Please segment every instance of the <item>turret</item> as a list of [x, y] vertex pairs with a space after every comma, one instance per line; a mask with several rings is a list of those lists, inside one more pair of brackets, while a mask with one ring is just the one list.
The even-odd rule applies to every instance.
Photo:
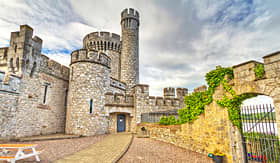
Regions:
[[88, 136], [99, 134], [104, 134], [108, 132], [108, 120], [106, 116], [104, 107], [105, 103], [105, 93], [109, 91], [110, 85], [110, 58], [105, 54], [99, 51], [93, 50], [84, 49], [80, 49], [72, 52], [71, 56], [70, 73], [69, 86], [67, 110], [66, 127], [66, 133], [70, 134], [74, 134]]
[[131, 9], [126, 9], [122, 11], [121, 16], [122, 39], [121, 60], [121, 81], [125, 82], [127, 85], [127, 91], [128, 93], [132, 93], [132, 87], [137, 84], [139, 84], [139, 13], [133, 9], [129, 8]]
[[107, 54], [111, 59], [111, 77], [115, 79], [120, 80], [120, 64], [121, 48], [121, 44], [120, 37], [118, 34], [106, 32], [94, 32], [85, 36], [83, 40], [83, 48], [86, 49], [91, 49], [101, 51]]
[[26, 25], [21, 25], [20, 27], [20, 31], [11, 33], [10, 45], [8, 51], [8, 69], [9, 73], [15, 74], [19, 76], [23, 75], [27, 75], [31, 77], [32, 77], [35, 71], [38, 70], [38, 65], [39, 65], [42, 46], [42, 41], [39, 37], [35, 36], [33, 38], [33, 30], [30, 26]]

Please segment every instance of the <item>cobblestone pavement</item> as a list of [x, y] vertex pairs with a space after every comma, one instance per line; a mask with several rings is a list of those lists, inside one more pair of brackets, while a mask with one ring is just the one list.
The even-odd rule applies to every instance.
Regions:
[[88, 148], [74, 154], [66, 157], [60, 160], [56, 161], [56, 163], [109, 163], [117, 161], [117, 160], [123, 153], [128, 147], [133, 136], [129, 133], [121, 133], [119, 134], [113, 134], [109, 135], [101, 141], [93, 145], [88, 147]]
[[[62, 158], [79, 151], [88, 147], [91, 145], [101, 141], [107, 137], [107, 135], [97, 135], [99, 136], [86, 137], [70, 139], [49, 140], [39, 141], [18, 142], [5, 142], [8, 144], [38, 144], [38, 145], [35, 150], [39, 150], [42, 152], [39, 156], [42, 163], [50, 163], [54, 161]], [[16, 161], [18, 163], [37, 163], [34, 157], [33, 157], [22, 160]], [[0, 163], [2, 163], [1, 160]]]
[[184, 149], [170, 144], [155, 140], [147, 138], [137, 138], [135, 137], [132, 144], [127, 152], [119, 162], [122, 163], [211, 163], [213, 160], [204, 155]]

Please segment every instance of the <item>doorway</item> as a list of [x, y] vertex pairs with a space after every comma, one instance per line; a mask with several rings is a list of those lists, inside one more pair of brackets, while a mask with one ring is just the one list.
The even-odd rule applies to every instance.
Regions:
[[117, 115], [117, 132], [125, 132], [125, 126], [126, 128], [125, 123], [126, 125], [125, 115], [121, 114]]

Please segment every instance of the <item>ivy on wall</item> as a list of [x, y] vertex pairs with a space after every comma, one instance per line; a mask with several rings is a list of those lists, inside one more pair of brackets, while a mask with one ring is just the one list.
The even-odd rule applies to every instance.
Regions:
[[186, 104], [185, 108], [178, 110], [179, 120], [170, 120], [175, 118], [173, 117], [162, 117], [160, 120], [160, 124], [169, 125], [186, 123], [187, 122], [191, 123], [198, 118], [200, 114], [204, 113], [205, 106], [210, 104], [213, 100], [213, 95], [216, 87], [217, 87], [222, 83], [224, 89], [232, 96], [230, 97], [224, 95], [223, 99], [217, 101], [217, 104], [224, 108], [228, 109], [229, 118], [235, 126], [241, 129], [240, 114], [240, 107], [243, 101], [248, 98], [255, 97], [257, 94], [247, 94], [237, 95], [230, 85], [228, 85], [228, 80], [232, 80], [234, 77], [232, 68], [222, 68], [221, 66], [217, 66], [215, 70], [213, 70], [206, 74], [206, 79], [208, 86], [208, 90], [201, 92], [193, 92], [192, 94], [185, 96], [185, 104]]
[[260, 64], [257, 64], [254, 70], [255, 73], [257, 77], [257, 79], [259, 79], [263, 78], [265, 73], [264, 69], [264, 65], [259, 63]]

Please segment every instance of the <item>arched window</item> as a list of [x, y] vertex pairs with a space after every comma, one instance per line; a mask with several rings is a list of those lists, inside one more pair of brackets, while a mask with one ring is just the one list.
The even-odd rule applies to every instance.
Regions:
[[76, 60], [80, 59], [79, 58], [79, 53], [77, 53], [76, 56]]

